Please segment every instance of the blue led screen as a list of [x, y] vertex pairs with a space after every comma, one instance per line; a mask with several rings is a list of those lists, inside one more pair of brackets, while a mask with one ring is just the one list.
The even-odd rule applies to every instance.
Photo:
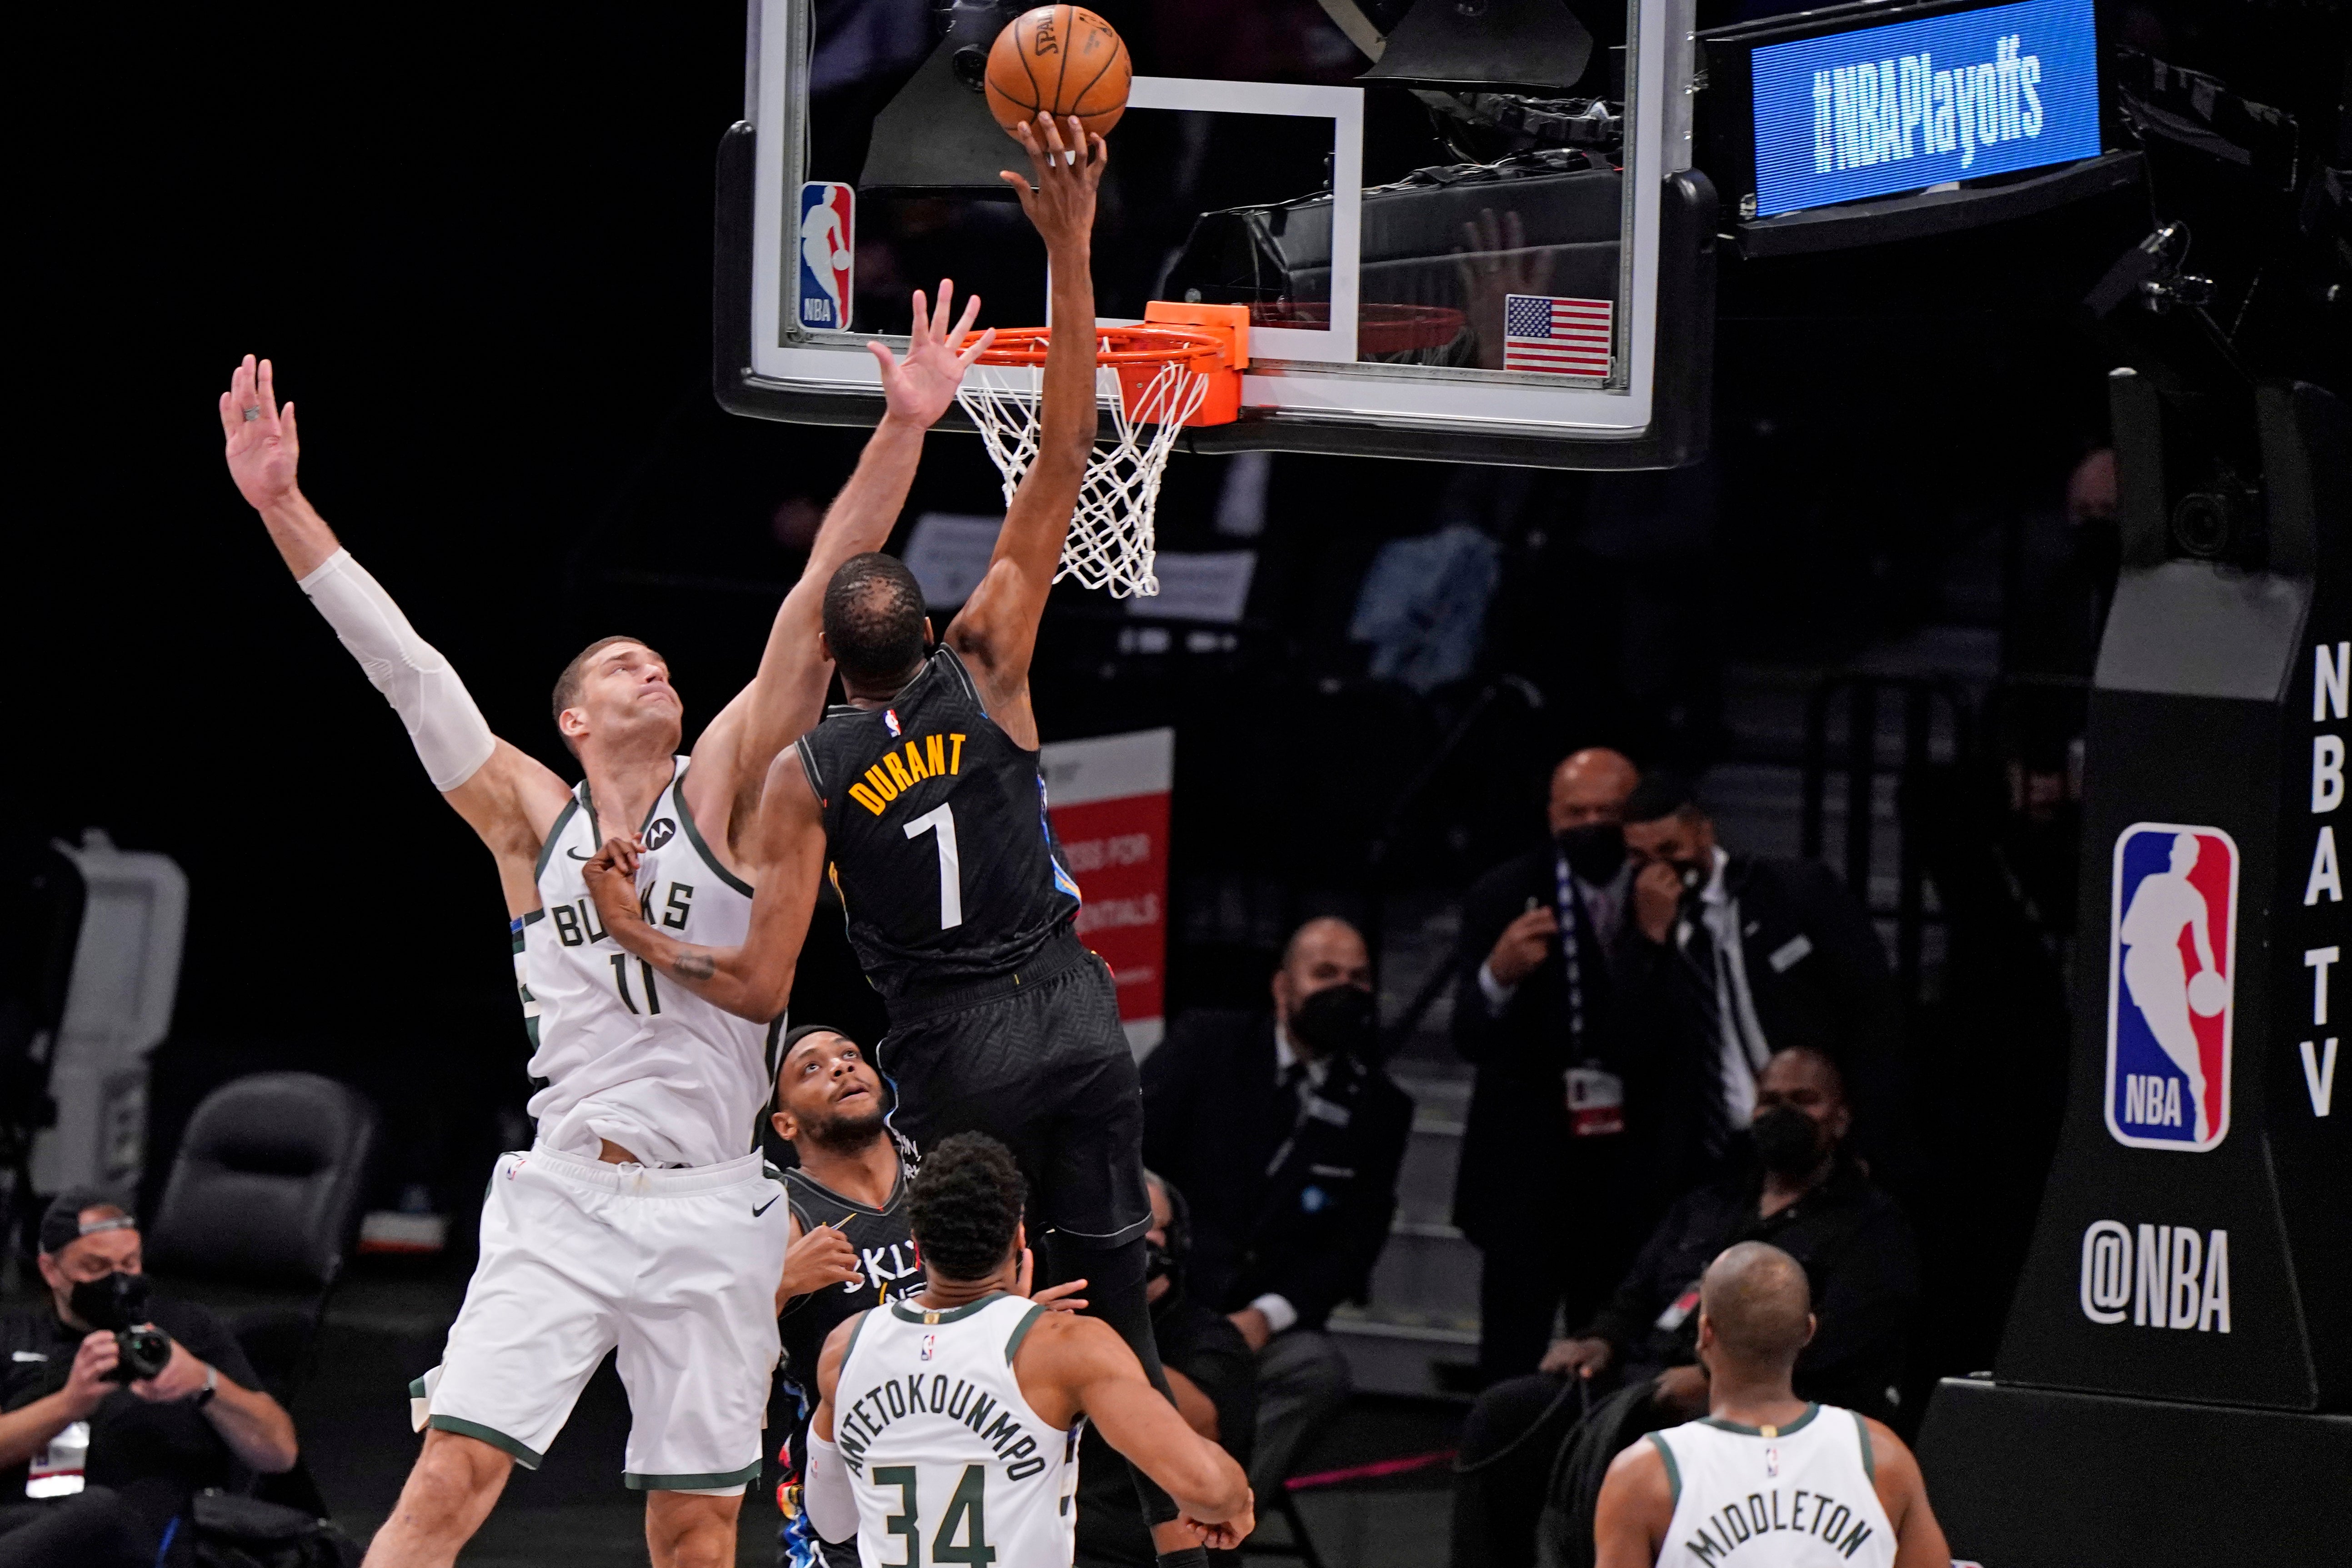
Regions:
[[2100, 153], [2096, 49], [2091, 0], [2022, 0], [2015, 4], [1932, 16], [1757, 48], [1752, 55], [1758, 216], [1763, 216], [2088, 157]]

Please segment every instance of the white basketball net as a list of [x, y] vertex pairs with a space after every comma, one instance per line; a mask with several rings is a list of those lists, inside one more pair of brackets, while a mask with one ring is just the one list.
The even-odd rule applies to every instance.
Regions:
[[[1208, 390], [1208, 375], [1171, 362], [1154, 374], [1130, 410], [1115, 368], [1097, 366], [1097, 397], [1111, 409], [1116, 436], [1097, 445], [1087, 467], [1055, 580], [1074, 576], [1083, 587], [1107, 588], [1114, 597], [1157, 595], [1153, 517], [1165, 464], [1184, 420], [1197, 409]], [[958, 399], [979, 428], [1001, 476], [1007, 507], [1038, 448], [1039, 372], [1032, 367], [976, 364], [966, 374]]]

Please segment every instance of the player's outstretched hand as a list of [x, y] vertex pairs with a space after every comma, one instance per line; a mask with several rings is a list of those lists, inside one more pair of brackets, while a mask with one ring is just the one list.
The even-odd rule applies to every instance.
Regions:
[[1033, 1289], [1034, 1269], [1034, 1252], [1025, 1247], [1022, 1253], [1014, 1294], [1024, 1297], [1053, 1310], [1075, 1312], [1085, 1309], [1089, 1303], [1075, 1293], [1086, 1287], [1087, 1281], [1082, 1278], [1040, 1290]]
[[1101, 135], [1087, 133], [1075, 115], [1059, 123], [1042, 110], [1034, 122], [1018, 122], [1012, 130], [1030, 157], [1035, 183], [1012, 171], [1000, 171], [1000, 177], [1014, 189], [1023, 207], [1051, 252], [1087, 247], [1094, 221], [1097, 188], [1108, 158], [1107, 145]]
[[597, 854], [583, 863], [583, 875], [607, 931], [616, 921], [625, 921], [639, 917], [635, 880], [642, 847], [634, 835], [617, 834], [608, 838]]
[[809, 1230], [788, 1249], [779, 1292], [780, 1300], [863, 1279], [856, 1249], [841, 1230], [827, 1224]]
[[913, 293], [910, 344], [905, 360], [896, 360], [887, 346], [874, 341], [866, 345], [878, 363], [888, 417], [901, 419], [927, 430], [953, 404], [962, 375], [995, 339], [992, 327], [966, 343], [982, 301], [976, 294], [966, 301], [961, 321], [952, 321], [953, 283], [944, 279], [940, 282], [936, 310], [931, 310], [919, 289]]
[[233, 374], [231, 385], [219, 398], [227, 466], [243, 498], [258, 510], [290, 499], [296, 493], [299, 449], [294, 405], [289, 401], [280, 408], [275, 400], [272, 362], [247, 354]]

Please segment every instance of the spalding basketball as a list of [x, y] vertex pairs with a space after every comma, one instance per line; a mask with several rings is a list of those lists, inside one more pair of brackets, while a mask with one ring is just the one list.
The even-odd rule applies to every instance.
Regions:
[[986, 100], [993, 116], [1010, 135], [1014, 126], [1045, 111], [1058, 119], [1076, 116], [1088, 133], [1106, 134], [1118, 123], [1127, 104], [1132, 71], [1129, 54], [1118, 33], [1101, 17], [1075, 5], [1050, 5], [1025, 12], [1003, 28], [990, 49], [984, 81]]

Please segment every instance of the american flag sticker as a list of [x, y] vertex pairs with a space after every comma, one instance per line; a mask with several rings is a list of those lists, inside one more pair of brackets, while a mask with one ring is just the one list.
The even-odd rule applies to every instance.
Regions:
[[1509, 294], [1506, 296], [1504, 369], [1604, 379], [1610, 373], [1613, 300]]

